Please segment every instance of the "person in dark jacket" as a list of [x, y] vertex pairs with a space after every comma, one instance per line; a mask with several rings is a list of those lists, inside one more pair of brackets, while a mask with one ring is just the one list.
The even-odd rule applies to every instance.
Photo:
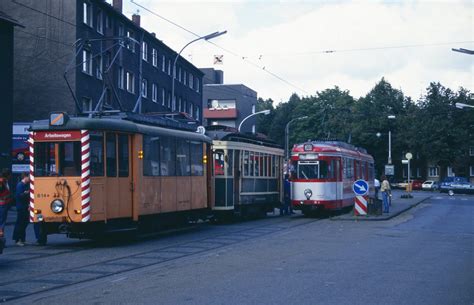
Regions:
[[286, 174], [284, 180], [283, 187], [284, 191], [284, 195], [282, 207], [280, 209], [280, 216], [287, 215], [289, 214], [289, 209], [291, 202], [290, 195], [291, 189], [291, 185], [288, 174]]
[[17, 246], [24, 246], [26, 239], [26, 229], [28, 225], [29, 221], [29, 182], [30, 182], [28, 173], [22, 173], [21, 180], [17, 185], [15, 192], [15, 197], [17, 212], [17, 219], [14, 230], [13, 235], [13, 239]]

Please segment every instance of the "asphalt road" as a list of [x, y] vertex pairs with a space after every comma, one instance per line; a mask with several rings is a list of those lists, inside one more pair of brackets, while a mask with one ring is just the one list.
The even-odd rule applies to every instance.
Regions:
[[375, 222], [332, 221], [328, 219], [309, 219], [298, 215], [291, 217], [276, 217], [227, 225], [215, 225], [203, 224], [179, 231], [141, 239], [137, 241], [101, 244], [89, 241], [71, 241], [56, 237], [48, 247], [8, 247], [5, 255], [0, 257], [0, 298], [11, 299], [11, 303], [64, 304], [313, 304], [472, 304], [474, 300], [473, 210], [474, 195], [451, 196], [434, 194], [432, 198], [389, 221]]

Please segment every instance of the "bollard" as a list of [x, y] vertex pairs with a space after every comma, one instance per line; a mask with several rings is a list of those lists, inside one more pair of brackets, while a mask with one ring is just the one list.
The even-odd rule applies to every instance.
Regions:
[[354, 215], [358, 216], [367, 215], [367, 202], [368, 196], [356, 196], [355, 198], [354, 211]]

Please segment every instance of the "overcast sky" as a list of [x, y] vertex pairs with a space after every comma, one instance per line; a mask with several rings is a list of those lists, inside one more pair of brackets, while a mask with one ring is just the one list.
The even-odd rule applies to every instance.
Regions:
[[[356, 98], [365, 95], [382, 77], [414, 99], [418, 99], [431, 81], [437, 81], [455, 90], [462, 86], [470, 90], [474, 89], [474, 56], [451, 51], [451, 47], [474, 49], [473, 1], [247, 1], [187, 1], [133, 0], [138, 4], [198, 34], [202, 35], [221, 30], [228, 30], [227, 34], [212, 41], [231, 53], [203, 41], [192, 44], [182, 54], [197, 67], [212, 67], [223, 70], [225, 83], [242, 83], [258, 92], [258, 97], [274, 99], [277, 103], [288, 100], [293, 91], [300, 95], [310, 95], [322, 90], [336, 86], [348, 90]], [[142, 17], [142, 26], [177, 51], [195, 37], [134, 4], [129, 0], [124, 0], [124, 13], [128, 16], [139, 10]], [[213, 55], [224, 55], [224, 65], [213, 65]], [[293, 85], [286, 83], [264, 71], [272, 72]], [[414, 45], [426, 45], [415, 47], [391, 48]], [[327, 50], [334, 50], [334, 53], [323, 53]]]

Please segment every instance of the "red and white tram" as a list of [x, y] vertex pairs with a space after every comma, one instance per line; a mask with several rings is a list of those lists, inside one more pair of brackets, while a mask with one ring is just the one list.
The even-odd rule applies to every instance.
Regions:
[[302, 210], [304, 214], [318, 210], [337, 210], [353, 206], [355, 198], [352, 188], [353, 183], [359, 179], [363, 179], [367, 181], [369, 185], [369, 195], [374, 195], [374, 160], [372, 156], [368, 154], [366, 150], [343, 142], [335, 141], [313, 141], [296, 145], [292, 148], [290, 169], [291, 189], [291, 203], [294, 209]]

